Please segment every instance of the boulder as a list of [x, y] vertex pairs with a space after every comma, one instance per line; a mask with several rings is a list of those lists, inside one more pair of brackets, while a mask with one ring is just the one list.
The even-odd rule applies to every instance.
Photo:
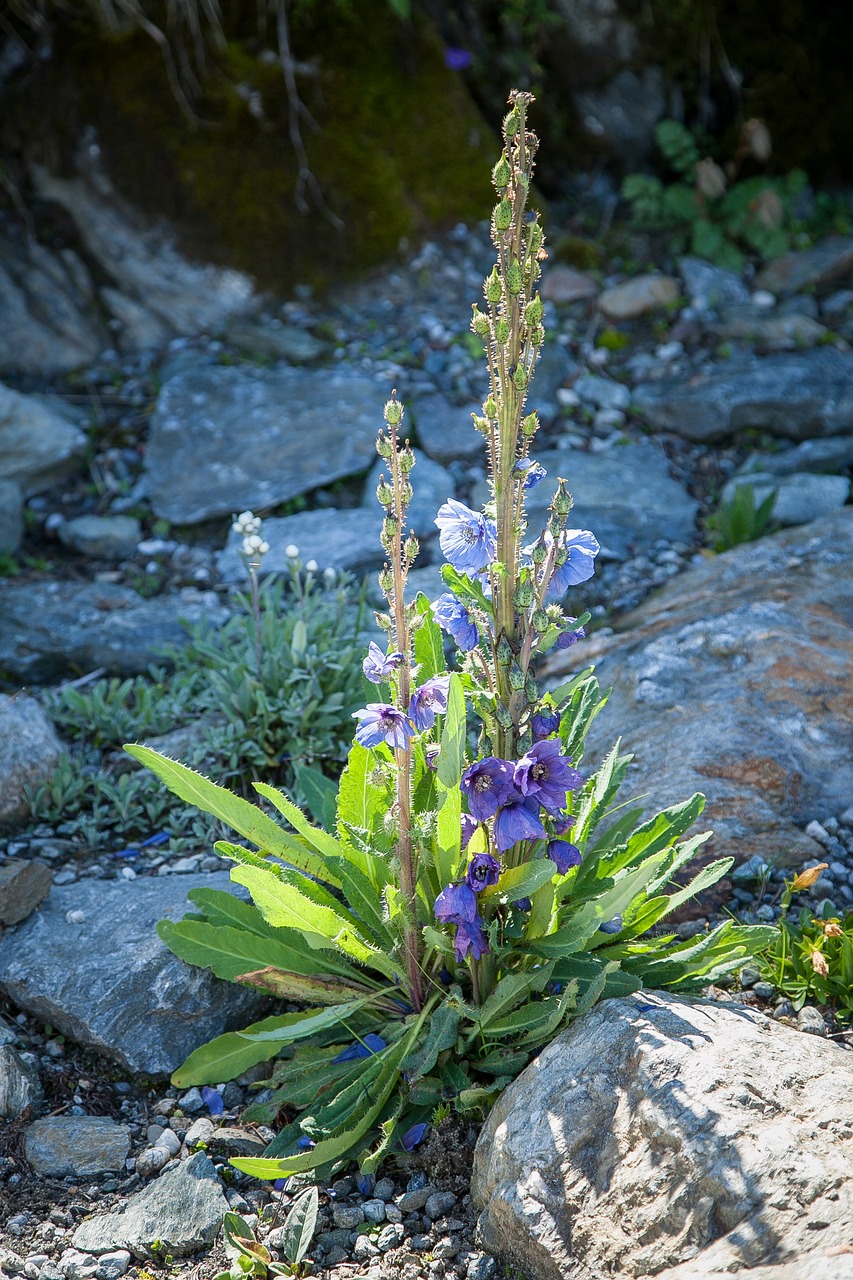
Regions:
[[48, 1177], [83, 1177], [112, 1172], [122, 1172], [130, 1150], [130, 1130], [106, 1117], [66, 1115], [52, 1115], [36, 1121], [28, 1127], [25, 1137], [25, 1156], [33, 1171]]
[[85, 451], [87, 437], [79, 428], [37, 396], [24, 395], [0, 383], [0, 472], [6, 481], [13, 481], [25, 495], [39, 493], [74, 468]]
[[721, 496], [722, 505], [733, 501], [737, 488], [746, 485], [752, 487], [756, 506], [775, 490], [776, 496], [772, 511], [772, 521], [784, 527], [807, 524], [844, 506], [850, 494], [850, 480], [843, 476], [802, 472], [790, 475], [778, 475], [757, 472], [733, 478], [724, 486]]
[[607, 289], [600, 295], [599, 304], [603, 313], [608, 319], [619, 321], [635, 319], [647, 313], [675, 303], [680, 294], [680, 285], [678, 280], [672, 277], [655, 274], [650, 274], [636, 277], [616, 286]]
[[227, 1030], [247, 1025], [264, 1005], [255, 992], [214, 978], [208, 970], [190, 967], [169, 952], [155, 932], [158, 919], [180, 919], [191, 909], [185, 894], [195, 886], [231, 890], [231, 881], [225, 872], [109, 881], [87, 880], [52, 890], [45, 904], [24, 923], [0, 936], [0, 987], [13, 1002], [84, 1046], [94, 1048], [129, 1071], [162, 1076], [174, 1070], [194, 1049]]
[[703, 310], [748, 304], [750, 300], [749, 290], [738, 275], [699, 258], [685, 257], [678, 262], [679, 269], [685, 292], [693, 305]]
[[768, 263], [758, 274], [755, 280], [755, 287], [779, 295], [795, 294], [804, 289], [826, 286], [853, 275], [853, 236], [831, 236], [807, 250], [789, 253]]
[[619, 634], [597, 637], [549, 660], [543, 672], [550, 681], [592, 661], [603, 686], [614, 686], [608, 705], [592, 726], [585, 755], [591, 768], [621, 734], [624, 750], [634, 752], [633, 788], [650, 814], [702, 790], [709, 800], [701, 822], [716, 833], [704, 849], [712, 856], [734, 855], [739, 862], [758, 854], [770, 863], [789, 865], [820, 858], [822, 849], [802, 830], [815, 814], [841, 813], [853, 792], [853, 589], [849, 568], [853, 552], [853, 509], [848, 507], [812, 524], [785, 531], [713, 557], [667, 584], [659, 593], [619, 621]]
[[151, 424], [145, 463], [148, 492], [156, 514], [177, 524], [192, 524], [246, 509], [260, 511], [339, 478], [366, 471], [375, 458], [375, 439], [384, 401], [382, 389], [373, 378], [345, 371], [200, 365], [170, 379], [161, 389]]
[[[11, 697], [0, 697], [0, 829], [13, 827], [26, 820], [30, 813], [26, 791], [48, 780], [56, 769], [63, 747], [50, 720], [36, 700], [22, 693]], [[0, 907], [0, 922], [2, 922], [2, 907]], [[0, 657], [0, 668], [4, 665]]]
[[0, 1044], [0, 1119], [15, 1120], [27, 1107], [37, 1107], [42, 1099], [42, 1089], [37, 1071], [31, 1065], [27, 1064], [10, 1044]]
[[443, 463], [455, 460], [479, 461], [485, 457], [485, 445], [483, 436], [474, 428], [471, 416], [472, 412], [481, 412], [480, 406], [473, 404], [461, 405], [451, 404], [442, 394], [431, 394], [416, 397], [411, 408], [418, 442], [429, 457]]
[[721, 440], [747, 428], [757, 428], [798, 441], [812, 437], [841, 435], [853, 428], [853, 355], [833, 349], [821, 348], [806, 352], [733, 360], [723, 367], [713, 365], [700, 372], [646, 383], [635, 390], [632, 404], [653, 426], [697, 442], [707, 443]]
[[835, 1045], [778, 1023], [747, 1007], [644, 991], [630, 998], [604, 1001], [568, 1027], [501, 1095], [482, 1130], [475, 1152], [471, 1195], [480, 1212], [479, 1229], [484, 1248], [509, 1259], [535, 1280], [602, 1280], [613, 1275], [698, 1280], [763, 1264], [780, 1263], [813, 1251], [817, 1237], [823, 1250], [848, 1247], [853, 1195], [853, 1060]]
[[[298, 548], [298, 556], [303, 565], [313, 560], [321, 572], [327, 568], [359, 574], [373, 568], [380, 568], [386, 557], [379, 541], [382, 514], [376, 504], [374, 509], [321, 509], [303, 512], [293, 516], [264, 520], [263, 534], [270, 546], [270, 552], [263, 557], [261, 574], [287, 573], [289, 568], [288, 546]], [[232, 531], [216, 565], [223, 582], [236, 585], [245, 585], [246, 572], [240, 552], [240, 538]]]
[[19, 548], [23, 535], [24, 528], [23, 517], [23, 494], [16, 481], [0, 478], [0, 555], [13, 555]]
[[709, 330], [716, 338], [725, 339], [745, 340], [754, 344], [757, 350], [764, 352], [799, 351], [813, 347], [824, 339], [828, 333], [826, 327], [808, 316], [799, 313], [768, 315], [751, 307], [737, 307], [729, 310], [722, 315], [719, 320], [709, 325]]
[[191, 625], [204, 620], [215, 626], [229, 615], [214, 593], [201, 593], [190, 587], [177, 594], [144, 598], [130, 588], [108, 583], [83, 583], [70, 580], [0, 580], [0, 666], [14, 679], [28, 683], [44, 683], [68, 675], [102, 668], [111, 673], [128, 675], [146, 671], [151, 664], [165, 664], [163, 649], [187, 643], [186, 623]]
[[52, 873], [44, 863], [14, 859], [0, 864], [0, 926], [8, 926], [20, 923], [29, 916], [48, 894], [52, 885]]
[[133, 555], [141, 536], [141, 527], [137, 518], [125, 515], [102, 516], [90, 514], [76, 517], [60, 525], [57, 531], [60, 541], [70, 549], [89, 557], [111, 561], [119, 561]]
[[565, 265], [557, 264], [547, 269], [543, 276], [541, 295], [544, 300], [560, 304], [584, 300], [597, 296], [600, 287], [591, 275]]

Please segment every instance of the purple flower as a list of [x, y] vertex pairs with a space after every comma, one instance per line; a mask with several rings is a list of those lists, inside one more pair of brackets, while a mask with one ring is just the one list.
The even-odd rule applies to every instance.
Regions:
[[567, 551], [567, 557], [563, 564], [554, 570], [548, 588], [548, 594], [561, 596], [572, 586], [585, 582], [593, 576], [595, 556], [599, 553], [600, 545], [590, 531], [572, 530], [565, 530], [560, 539], [560, 548]]
[[473, 816], [464, 812], [461, 817], [461, 848], [464, 850], [468, 845], [479, 824]]
[[406, 1151], [410, 1151], [422, 1141], [427, 1132], [429, 1127], [426, 1122], [421, 1122], [411, 1127], [406, 1133], [401, 1136], [400, 1141], [401, 1145]]
[[513, 763], [493, 757], [487, 757], [471, 765], [462, 775], [461, 788], [468, 799], [470, 813], [480, 822], [485, 821], [496, 813], [499, 806], [515, 793], [515, 787], [513, 781]]
[[576, 819], [574, 815], [564, 814], [560, 814], [553, 817], [552, 824], [554, 832], [557, 836], [562, 836], [568, 833], [568, 832], [575, 823]]
[[443, 923], [473, 923], [477, 918], [477, 900], [474, 892], [467, 883], [448, 884], [436, 898], [434, 905], [434, 913], [437, 919]]
[[356, 1176], [356, 1185], [357, 1189], [362, 1196], [369, 1197], [371, 1196], [376, 1182], [375, 1175], [371, 1174], [360, 1174]]
[[523, 489], [529, 491], [536, 487], [547, 475], [547, 471], [540, 464], [529, 458], [522, 458], [516, 462], [513, 468], [514, 474], [524, 474]]
[[368, 703], [367, 707], [352, 714], [360, 721], [355, 736], [357, 742], [365, 748], [374, 747], [385, 741], [392, 747], [406, 749], [415, 732], [414, 727], [406, 715], [392, 705], [379, 703]]
[[543, 740], [558, 731], [561, 721], [560, 713], [555, 709], [544, 706], [534, 714], [531, 720], [531, 730], [535, 741]]
[[492, 856], [486, 853], [479, 853], [474, 855], [466, 870], [466, 881], [468, 885], [474, 892], [478, 893], [487, 887], [497, 884], [501, 871], [500, 863]]
[[512, 905], [516, 908], [525, 912], [530, 910], [532, 906], [531, 898], [526, 897], [516, 900]]
[[220, 1093], [216, 1090], [208, 1086], [203, 1086], [201, 1092], [205, 1104], [212, 1115], [219, 1116], [223, 1114], [225, 1109], [223, 1099]]
[[[555, 643], [555, 649], [567, 649], [571, 647], [581, 639], [585, 638], [586, 634], [584, 627], [579, 627], [573, 630], [566, 630], [561, 632]], [[575, 620], [573, 619], [565, 619], [570, 624]]]
[[478, 960], [489, 950], [487, 937], [482, 927], [482, 921], [478, 915], [472, 922], [460, 922], [457, 927], [454, 943], [457, 960], [462, 961], [469, 953], [474, 961]]
[[581, 855], [577, 847], [567, 841], [559, 839], [549, 840], [545, 851], [547, 856], [555, 863], [558, 874], [565, 875], [571, 867], [581, 865]]
[[467, 69], [472, 64], [472, 54], [467, 50], [456, 47], [446, 47], [444, 51], [444, 58], [446, 67], [451, 70], [456, 71], [461, 71]]
[[538, 815], [539, 803], [535, 798], [522, 796], [518, 791], [503, 803], [496, 816], [494, 828], [495, 844], [500, 852], [504, 852], [521, 840], [533, 840], [543, 838], [546, 833]]
[[514, 781], [524, 796], [533, 797], [549, 811], [557, 812], [565, 806], [567, 791], [576, 789], [583, 781], [582, 776], [561, 754], [561, 743], [553, 738], [535, 743], [515, 767]]
[[385, 680], [389, 673], [399, 665], [404, 655], [398, 651], [383, 654], [377, 643], [370, 641], [368, 648], [368, 655], [363, 661], [363, 671], [367, 679], [375, 685]]
[[615, 934], [620, 932], [623, 927], [623, 920], [620, 914], [599, 926], [599, 932], [607, 934]]
[[474, 648], [478, 640], [477, 628], [470, 618], [468, 611], [453, 593], [445, 592], [432, 605], [433, 614], [438, 625], [453, 638], [459, 649], [466, 652]]
[[486, 568], [494, 558], [497, 550], [497, 535], [495, 523], [480, 513], [475, 512], [457, 500], [449, 499], [439, 510], [434, 522], [440, 530], [439, 542], [444, 555], [453, 568], [470, 575]]
[[409, 716], [419, 731], [429, 729], [434, 724], [437, 712], [444, 713], [447, 709], [447, 703], [450, 675], [433, 676], [413, 692], [409, 706]]
[[361, 1041], [356, 1041], [338, 1054], [331, 1062], [335, 1064], [367, 1058], [387, 1048], [386, 1042], [379, 1036], [373, 1033], [367, 1033]]

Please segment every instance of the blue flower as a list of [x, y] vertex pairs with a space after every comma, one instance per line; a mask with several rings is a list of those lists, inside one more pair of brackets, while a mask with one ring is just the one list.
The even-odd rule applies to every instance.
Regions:
[[599, 926], [599, 932], [607, 934], [615, 934], [621, 932], [623, 925], [623, 920], [621, 914], [604, 923]]
[[466, 849], [471, 839], [479, 824], [473, 816], [464, 812], [461, 816], [461, 849]]
[[410, 1151], [424, 1139], [429, 1127], [425, 1121], [412, 1126], [400, 1139], [400, 1143], [404, 1150]]
[[524, 474], [523, 489], [529, 491], [536, 487], [547, 475], [546, 469], [530, 458], [522, 458], [516, 462], [513, 468], [514, 474]]
[[335, 1064], [367, 1058], [387, 1048], [386, 1042], [379, 1036], [373, 1033], [367, 1033], [361, 1041], [356, 1041], [338, 1054], [330, 1063]]
[[457, 960], [462, 961], [470, 953], [472, 960], [478, 960], [489, 951], [488, 939], [482, 927], [482, 921], [478, 915], [472, 922], [465, 921], [458, 924], [454, 942], [455, 952]]
[[505, 852], [520, 840], [534, 840], [543, 838], [546, 833], [538, 815], [539, 803], [535, 798], [525, 797], [518, 790], [499, 808], [494, 825], [494, 836], [496, 847], [501, 852]]
[[439, 627], [451, 636], [460, 650], [467, 652], [476, 646], [478, 639], [478, 632], [466, 608], [453, 593], [445, 592], [432, 605], [433, 614]]
[[[586, 634], [584, 627], [581, 626], [573, 630], [565, 630], [560, 633], [555, 643], [555, 648], [562, 650], [570, 648], [581, 639], [585, 638]], [[574, 619], [565, 619], [570, 626]]]
[[468, 799], [470, 813], [480, 822], [485, 821], [496, 813], [499, 806], [505, 803], [516, 790], [513, 781], [513, 771], [514, 767], [512, 763], [495, 757], [487, 757], [469, 766], [462, 775], [461, 788]]
[[524, 796], [533, 797], [549, 811], [557, 812], [565, 806], [567, 791], [576, 789], [583, 781], [582, 775], [561, 755], [561, 743], [553, 738], [535, 743], [516, 765], [514, 779], [516, 785]]
[[410, 702], [408, 712], [416, 728], [421, 731], [431, 728], [435, 722], [436, 714], [446, 712], [450, 675], [433, 676], [413, 692]]
[[546, 854], [555, 864], [558, 874], [565, 875], [571, 867], [581, 865], [581, 854], [577, 847], [562, 839], [549, 840], [545, 850]]
[[495, 524], [481, 513], [475, 512], [457, 500], [449, 499], [439, 510], [434, 522], [440, 530], [440, 544], [442, 552], [448, 561], [457, 571], [472, 574], [484, 569], [494, 560], [497, 548], [497, 533]]
[[464, 70], [471, 66], [472, 60], [472, 54], [467, 50], [461, 48], [448, 46], [444, 51], [444, 58], [446, 67], [453, 71], [459, 71]]
[[385, 680], [390, 672], [396, 668], [402, 660], [403, 654], [397, 651], [384, 654], [377, 644], [371, 640], [368, 647], [368, 655], [363, 661], [363, 671], [367, 679], [374, 684], [378, 684]]
[[378, 746], [383, 741], [396, 748], [407, 748], [415, 730], [409, 718], [391, 704], [368, 703], [367, 707], [353, 713], [353, 717], [361, 721], [354, 737], [360, 745], [367, 748]]
[[476, 894], [487, 887], [497, 884], [501, 873], [500, 863], [492, 856], [486, 853], [479, 853], [474, 855], [466, 870], [466, 883]]
[[535, 741], [539, 741], [547, 738], [558, 731], [561, 721], [560, 712], [543, 704], [539, 711], [535, 713], [531, 719], [531, 730]]
[[448, 884], [435, 899], [434, 912], [437, 919], [444, 923], [473, 923], [477, 918], [477, 898], [468, 883]]
[[225, 1109], [223, 1099], [220, 1093], [209, 1086], [203, 1086], [201, 1092], [205, 1104], [212, 1115], [219, 1116], [223, 1114]]
[[571, 587], [589, 580], [593, 575], [595, 566], [594, 561], [601, 547], [593, 534], [588, 531], [574, 530], [565, 530], [561, 536], [559, 546], [561, 554], [564, 549], [567, 553], [564, 563], [554, 570], [548, 588], [548, 594], [561, 596]]

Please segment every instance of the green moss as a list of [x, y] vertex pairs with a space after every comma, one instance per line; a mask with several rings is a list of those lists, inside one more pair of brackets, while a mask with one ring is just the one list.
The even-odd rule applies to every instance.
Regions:
[[[307, 216], [296, 209], [297, 164], [288, 135], [289, 106], [280, 67], [268, 57], [258, 57], [248, 41], [232, 36], [211, 65], [196, 121], [187, 120], [170, 91], [158, 48], [140, 33], [113, 40], [78, 29], [64, 55], [80, 93], [83, 117], [97, 127], [107, 168], [120, 190], [141, 207], [168, 216], [177, 226], [185, 249], [194, 256], [222, 261], [255, 275], [264, 284], [287, 290], [300, 280], [320, 284], [388, 260], [403, 238], [413, 238], [457, 221], [487, 217], [491, 204], [487, 159], [495, 145], [458, 77], [445, 68], [441, 47], [426, 24], [403, 24], [390, 14], [385, 0], [365, 0], [356, 14], [337, 11], [322, 31], [316, 7], [295, 21], [292, 35], [297, 59], [316, 55], [317, 80], [300, 78], [300, 90], [320, 127], [317, 132], [303, 122], [302, 131], [311, 169], [329, 206], [344, 224], [337, 230], [314, 203]], [[251, 93], [264, 109], [260, 120], [248, 108]]]

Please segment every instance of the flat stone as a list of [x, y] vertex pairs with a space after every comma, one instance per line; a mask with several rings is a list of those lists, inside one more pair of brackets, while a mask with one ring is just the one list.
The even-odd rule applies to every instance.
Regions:
[[11, 1045], [3, 1043], [0, 1047], [0, 1118], [13, 1121], [28, 1107], [37, 1108], [42, 1100], [42, 1089], [37, 1071], [25, 1062]]
[[809, 525], [784, 531], [714, 557], [678, 577], [619, 623], [617, 635], [595, 638], [547, 661], [543, 673], [549, 681], [591, 661], [604, 688], [613, 685], [607, 708], [591, 725], [584, 768], [593, 769], [621, 733], [623, 750], [634, 753], [633, 793], [645, 793], [644, 807], [649, 814], [703, 791], [709, 801], [700, 822], [715, 835], [703, 848], [703, 859], [733, 854], [740, 863], [757, 854], [769, 863], [799, 866], [806, 859], [820, 861], [824, 849], [802, 831], [814, 814], [841, 814], [853, 793], [853, 590], [853, 509], [845, 508]]
[[655, 274], [639, 276], [604, 291], [599, 298], [599, 305], [604, 315], [609, 319], [619, 321], [637, 318], [649, 312], [673, 304], [679, 298], [681, 290], [679, 281], [673, 277]]
[[130, 1132], [126, 1126], [117, 1124], [109, 1118], [89, 1116], [55, 1115], [36, 1121], [27, 1128], [25, 1138], [25, 1156], [34, 1172], [50, 1177], [87, 1176], [123, 1171], [130, 1149]]
[[19, 923], [28, 917], [49, 893], [52, 885], [52, 873], [46, 865], [35, 861], [11, 861], [0, 865], [0, 925], [9, 926]]
[[772, 492], [777, 492], [771, 518], [776, 523], [786, 527], [805, 524], [829, 514], [845, 505], [850, 494], [850, 480], [843, 476], [810, 474], [803, 472], [793, 475], [775, 476], [760, 472], [734, 478], [724, 486], [721, 496], [721, 504], [732, 503], [737, 488], [748, 484], [753, 489], [757, 506]]
[[598, 408], [623, 410], [629, 407], [631, 399], [631, 393], [628, 387], [614, 380], [595, 375], [584, 375], [577, 379], [573, 388], [582, 399], [591, 403]]
[[328, 349], [328, 345], [303, 328], [285, 324], [266, 324], [244, 319], [231, 324], [225, 336], [229, 342], [248, 355], [265, 357], [275, 360], [283, 360], [294, 365], [312, 364], [321, 358]]
[[[853, 1249], [847, 1244], [802, 1253], [796, 1260], [767, 1266], [750, 1267], [736, 1272], [742, 1280], [853, 1280]], [[717, 1276], [729, 1276], [730, 1271], [699, 1269], [691, 1262], [687, 1262], [679, 1266], [656, 1274], [655, 1280], [712, 1280]]]
[[[419, 539], [424, 540], [436, 535], [438, 531], [434, 521], [440, 506], [449, 498], [455, 497], [455, 485], [451, 474], [442, 466], [419, 451], [415, 450], [416, 464], [409, 476], [413, 491], [413, 498], [407, 510], [407, 527], [411, 527]], [[385, 461], [378, 458], [365, 483], [363, 507], [373, 515], [378, 530], [383, 512], [376, 498], [376, 489], [381, 474], [388, 479], [389, 469]]]
[[474, 428], [471, 416], [472, 412], [481, 412], [481, 408], [473, 403], [461, 406], [451, 403], [441, 394], [416, 396], [411, 407], [411, 419], [404, 418], [405, 429], [411, 432], [412, 426], [405, 426], [411, 420], [419, 445], [429, 457], [443, 463], [455, 460], [479, 460], [485, 457], [484, 437]]
[[[321, 572], [327, 568], [360, 574], [372, 568], [380, 568], [386, 557], [379, 541], [381, 514], [378, 504], [375, 511], [357, 508], [339, 510], [323, 509], [308, 511], [293, 516], [264, 520], [263, 533], [270, 546], [270, 552], [263, 558], [261, 574], [289, 572], [288, 546], [296, 546], [303, 565], [314, 559]], [[239, 551], [240, 538], [231, 531], [225, 548], [218, 557], [217, 566], [221, 579], [228, 584], [240, 584], [246, 581], [246, 571]]]
[[[0, 988], [17, 1004], [83, 1046], [94, 1048], [133, 1072], [155, 1075], [169, 1075], [195, 1049], [226, 1030], [243, 1027], [257, 1015], [263, 1004], [256, 995], [237, 985], [214, 978], [208, 970], [189, 966], [170, 953], [154, 932], [159, 919], [180, 919], [191, 909], [185, 894], [195, 886], [231, 890], [229, 875], [221, 873], [108, 881], [85, 880], [53, 889], [37, 914], [0, 936]], [[68, 912], [83, 912], [82, 924], [68, 919]]]
[[[15, 827], [29, 819], [30, 811], [25, 791], [49, 780], [57, 767], [63, 748], [52, 723], [35, 699], [21, 693], [10, 697], [0, 697], [0, 830]], [[38, 872], [29, 872], [14, 890], [8, 877], [9, 893], [24, 897], [19, 899], [23, 905], [38, 883]], [[4, 920], [4, 895], [0, 887], [0, 923], [15, 923], [11, 920]], [[11, 909], [12, 899], [6, 899], [5, 909]], [[0, 668], [5, 665], [0, 656]]]
[[39, 492], [74, 469], [86, 449], [85, 433], [38, 397], [22, 394], [0, 383], [0, 473], [6, 481], [14, 481], [26, 497]]
[[698, 373], [646, 383], [635, 389], [632, 406], [656, 427], [697, 442], [714, 442], [753, 427], [798, 441], [811, 437], [837, 436], [853, 428], [853, 356], [833, 349], [820, 348], [804, 353], [774, 355], [730, 362], [722, 368], [715, 366]]
[[832, 236], [807, 250], [789, 253], [768, 263], [756, 276], [755, 287], [780, 295], [795, 294], [804, 289], [826, 286], [853, 274], [853, 237]]
[[718, 338], [751, 341], [761, 352], [796, 351], [812, 347], [825, 338], [828, 333], [827, 328], [814, 319], [802, 314], [768, 315], [752, 307], [729, 309], [718, 321], [709, 325], [709, 331]]
[[205, 1153], [199, 1152], [185, 1161], [175, 1164], [141, 1191], [130, 1197], [123, 1213], [112, 1213], [87, 1219], [75, 1231], [72, 1242], [77, 1249], [100, 1255], [123, 1248], [139, 1259], [153, 1257], [152, 1244], [159, 1240], [164, 1252], [183, 1257], [211, 1244], [218, 1234], [224, 1214], [229, 1208], [221, 1182], [212, 1163]]
[[93, 558], [111, 561], [120, 561], [134, 554], [141, 537], [141, 525], [136, 518], [124, 515], [105, 516], [91, 515], [82, 515], [60, 525], [57, 531], [60, 541], [70, 549]]
[[543, 299], [559, 304], [588, 299], [596, 296], [599, 291], [599, 285], [593, 277], [586, 273], [562, 264], [557, 264], [548, 268], [544, 274], [540, 292]]
[[230, 1156], [261, 1156], [268, 1143], [256, 1134], [238, 1126], [223, 1126], [214, 1130], [208, 1141], [208, 1146], [213, 1149], [225, 1152]]
[[112, 674], [130, 675], [164, 663], [162, 650], [168, 646], [183, 647], [188, 639], [182, 620], [191, 625], [206, 619], [213, 627], [223, 622], [229, 614], [214, 595], [193, 591], [145, 599], [129, 588], [113, 584], [53, 580], [25, 581], [0, 579], [0, 665], [13, 679], [26, 683], [42, 683], [102, 667]]
[[632, 998], [605, 1001], [575, 1021], [501, 1094], [482, 1131], [475, 1152], [471, 1195], [481, 1212], [478, 1226], [483, 1247], [504, 1257], [538, 1280], [593, 1280], [616, 1274], [698, 1280], [812, 1252], [817, 1229], [823, 1249], [848, 1246], [853, 1200], [853, 1061], [834, 1045], [787, 1027], [745, 1007], [645, 991]]
[[244, 509], [263, 510], [331, 481], [366, 470], [374, 462], [377, 426], [381, 421], [383, 399], [381, 387], [374, 379], [342, 370], [201, 366], [171, 378], [161, 389], [151, 424], [145, 462], [148, 491], [155, 514], [178, 524], [193, 524]]
[[738, 475], [746, 475], [757, 472], [763, 472], [775, 475], [794, 475], [800, 472], [818, 473], [843, 471], [853, 464], [853, 434], [805, 441], [793, 447], [785, 449], [777, 453], [754, 453], [739, 470]]
[[679, 261], [679, 269], [685, 292], [693, 304], [704, 308], [719, 308], [749, 304], [750, 292], [739, 276], [733, 272], [718, 267], [702, 259], [691, 257], [685, 257]]
[[11, 555], [18, 551], [23, 535], [23, 494], [16, 481], [0, 478], [0, 554]]

